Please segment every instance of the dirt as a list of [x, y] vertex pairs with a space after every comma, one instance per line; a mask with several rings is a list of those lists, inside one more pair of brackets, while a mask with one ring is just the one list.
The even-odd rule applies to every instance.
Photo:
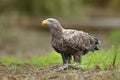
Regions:
[[83, 70], [79, 69], [78, 70], [72, 69], [56, 72], [57, 71], [53, 71], [53, 67], [54, 67], [53, 65], [46, 68], [40, 67], [36, 67], [25, 64], [26, 65], [12, 64], [8, 65], [0, 64], [0, 80], [120, 80], [120, 74], [119, 70], [115, 69], [109, 69], [103, 70], [98, 68], [98, 69], [87, 70]]

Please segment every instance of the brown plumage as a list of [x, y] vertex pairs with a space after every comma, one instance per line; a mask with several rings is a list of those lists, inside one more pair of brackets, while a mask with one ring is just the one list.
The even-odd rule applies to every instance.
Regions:
[[61, 24], [55, 19], [51, 18], [49, 18], [45, 20], [42, 23], [42, 25], [47, 26], [52, 34], [52, 38], [51, 43], [52, 46], [55, 50], [56, 51], [61, 54], [63, 61], [63, 66], [61, 68], [62, 70], [66, 69], [66, 64], [70, 63], [71, 57], [72, 56], [74, 57], [74, 61], [76, 62], [80, 62], [81, 61], [80, 57], [81, 59], [81, 55], [84, 55], [90, 51], [98, 50], [97, 45], [98, 45], [100, 41], [96, 38], [92, 36], [85, 32], [71, 29], [66, 29], [62, 28]]

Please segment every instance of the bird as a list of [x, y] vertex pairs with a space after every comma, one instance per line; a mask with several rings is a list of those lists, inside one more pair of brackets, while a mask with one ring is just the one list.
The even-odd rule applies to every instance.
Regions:
[[66, 69], [68, 64], [71, 64], [71, 60], [72, 56], [74, 58], [74, 62], [76, 63], [80, 63], [81, 61], [81, 56], [86, 54], [91, 51], [92, 52], [96, 51], [94, 50], [99, 50], [97, 45], [100, 44], [100, 40], [99, 40], [95, 37], [91, 35], [90, 36], [87, 32], [79, 31], [81, 30], [70, 29], [66, 29], [62, 27], [59, 21], [53, 18], [48, 18], [42, 21], [42, 26], [44, 26], [48, 27], [48, 28], [51, 33], [52, 38], [51, 39], [51, 44], [55, 51], [61, 55], [63, 63], [61, 67], [60, 66], [59, 70], [64, 70]]

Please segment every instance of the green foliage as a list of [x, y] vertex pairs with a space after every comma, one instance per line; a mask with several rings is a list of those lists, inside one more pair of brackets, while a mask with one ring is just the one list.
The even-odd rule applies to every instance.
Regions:
[[[100, 50], [93, 53], [88, 53], [87, 55], [83, 56], [82, 57], [82, 61], [78, 66], [82, 68], [83, 69], [91, 69], [95, 67], [95, 66], [99, 66], [101, 68], [105, 68], [109, 66], [117, 66], [120, 70], [120, 50], [118, 46], [118, 48], [112, 47], [114, 48], [110, 48], [108, 51]], [[8, 64], [7, 65], [12, 63], [21, 64], [21, 65], [26, 64], [33, 66], [37, 66], [46, 67], [50, 65], [57, 64], [62, 64], [62, 60], [60, 55], [55, 52], [50, 52], [52, 53], [47, 54], [49, 55], [37, 57], [32, 57], [31, 59], [27, 60], [23, 60], [19, 58], [13, 57], [8, 57], [0, 59], [0, 62], [4, 64]]]
[[41, 16], [45, 17], [46, 16], [55, 16], [62, 17], [60, 16], [65, 17], [65, 16], [69, 17], [67, 16], [72, 17], [73, 15], [73, 18], [76, 14], [78, 16], [82, 15], [79, 13], [83, 13], [80, 11], [82, 11], [82, 7], [90, 5], [89, 6], [108, 8], [115, 10], [117, 10], [118, 12], [120, 5], [120, 0], [51, 0], [53, 1], [49, 0], [1, 0], [0, 3], [0, 12], [9, 11], [11, 11], [11, 9], [14, 9], [20, 12], [20, 13], [29, 14], [27, 15]]
[[81, 5], [83, 6], [87, 5], [102, 7], [107, 7], [113, 9], [118, 10], [120, 6], [119, 3], [120, 5], [120, 0], [51, 0], [53, 1], [47, 0], [1, 0], [0, 3], [1, 9], [0, 7], [0, 12], [8, 10], [10, 11], [10, 9], [14, 9], [27, 14], [36, 15], [40, 15], [44, 16], [48, 15], [46, 16], [54, 15], [61, 16], [59, 15], [63, 16], [71, 14], [73, 15], [74, 14], [79, 13], [81, 6]]
[[21, 59], [16, 57], [3, 57], [5, 58], [1, 58], [0, 61], [1, 62], [4, 64], [8, 65], [14, 63], [19, 64], [23, 64], [25, 62]]
[[59, 54], [55, 52], [51, 52], [53, 53], [50, 53], [47, 55], [46, 56], [34, 57], [27, 61], [28, 64], [33, 65], [40, 66], [44, 66], [42, 67], [48, 66], [52, 64], [60, 64], [61, 62], [61, 58]]
[[111, 0], [82, 0], [83, 4], [88, 4], [89, 5], [101, 7], [106, 7]]
[[118, 30], [114, 30], [110, 32], [109, 37], [111, 41], [120, 41], [120, 29], [116, 29]]
[[31, 59], [27, 59], [26, 61], [26, 59], [22, 59], [17, 57], [5, 57], [1, 59], [0, 58], [0, 62], [2, 62], [4, 64], [9, 65], [13, 63], [18, 64], [22, 64], [20, 65], [26, 64], [34, 66], [40, 66], [44, 67], [48, 66], [52, 64], [60, 64], [61, 63], [61, 59], [60, 55], [55, 52], [50, 53], [48, 54], [49, 55], [37, 57], [32, 57]]
[[110, 0], [109, 4], [108, 5], [109, 8], [116, 11], [119, 11], [120, 10], [119, 6], [120, 8], [120, 0]]
[[74, 14], [71, 12], [74, 12], [75, 15], [77, 10], [77, 13], [80, 11], [76, 8], [79, 8], [80, 3], [79, 2], [81, 1], [77, 0], [68, 0], [70, 1], [66, 0], [51, 0], [53, 1], [47, 0], [42, 0], [44, 1], [38, 0], [23, 0], [17, 1], [19, 0], [15, 0], [13, 1], [14, 5], [12, 5], [17, 7], [14, 7], [15, 9], [21, 12], [33, 15], [46, 16], [66, 16], [72, 14]]
[[92, 54], [90, 53], [84, 56], [83, 57], [81, 65], [84, 65], [84, 68], [88, 69], [95, 68], [93, 67], [98, 66], [102, 68], [106, 68], [108, 66], [113, 66], [117, 65], [120, 69], [120, 59], [119, 61], [120, 55], [120, 50], [117, 48], [111, 48], [110, 50], [106, 51], [102, 50], [95, 52]]

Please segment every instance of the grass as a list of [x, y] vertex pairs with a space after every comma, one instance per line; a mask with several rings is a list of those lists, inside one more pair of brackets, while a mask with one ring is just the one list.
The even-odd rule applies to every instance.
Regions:
[[52, 52], [47, 55], [46, 56], [34, 57], [29, 60], [28, 61], [27, 63], [31, 65], [41, 66], [45, 67], [50, 65], [53, 64], [61, 64], [62, 63], [60, 55], [55, 52]]
[[109, 35], [109, 39], [112, 41], [117, 42], [120, 40], [120, 29], [114, 29], [116, 30], [112, 30]]
[[90, 69], [95, 67], [96, 65], [100, 67], [101, 68], [105, 68], [109, 66], [118, 66], [116, 67], [120, 68], [120, 59], [119, 61], [120, 56], [120, 52], [119, 48], [112, 48], [107, 51], [102, 50], [95, 52], [93, 53], [95, 54], [92, 54], [90, 53], [84, 56], [83, 55], [82, 63], [80, 64], [84, 65], [84, 69]]
[[36, 57], [35, 56], [29, 59], [24, 59], [16, 57], [5, 57], [0, 59], [0, 61], [2, 64], [9, 65], [13, 63], [17, 64], [21, 64], [22, 65], [26, 64], [34, 66], [39, 66], [46, 67], [52, 64], [61, 64], [62, 62], [61, 63], [61, 58], [59, 54], [56, 54], [56, 52], [52, 52], [48, 54], [48, 55]]
[[[105, 68], [109, 66], [117, 66], [120, 70], [120, 49], [118, 48], [114, 48], [114, 47], [106, 51], [104, 50], [100, 50], [93, 53], [89, 53], [86, 55], [82, 57], [82, 61], [79, 66], [84, 69], [91, 69], [95, 67], [96, 65], [100, 67], [101, 68]], [[0, 59], [0, 62], [4, 64], [8, 65], [12, 63], [20, 64], [22, 65], [26, 63], [33, 66], [37, 66], [46, 67], [53, 64], [60, 64], [58, 65], [62, 64], [62, 60], [60, 55], [55, 52], [50, 52], [52, 53], [47, 54], [49, 55], [37, 57], [33, 57], [30, 59], [24, 60], [19, 58], [13, 57], [7, 57]]]

